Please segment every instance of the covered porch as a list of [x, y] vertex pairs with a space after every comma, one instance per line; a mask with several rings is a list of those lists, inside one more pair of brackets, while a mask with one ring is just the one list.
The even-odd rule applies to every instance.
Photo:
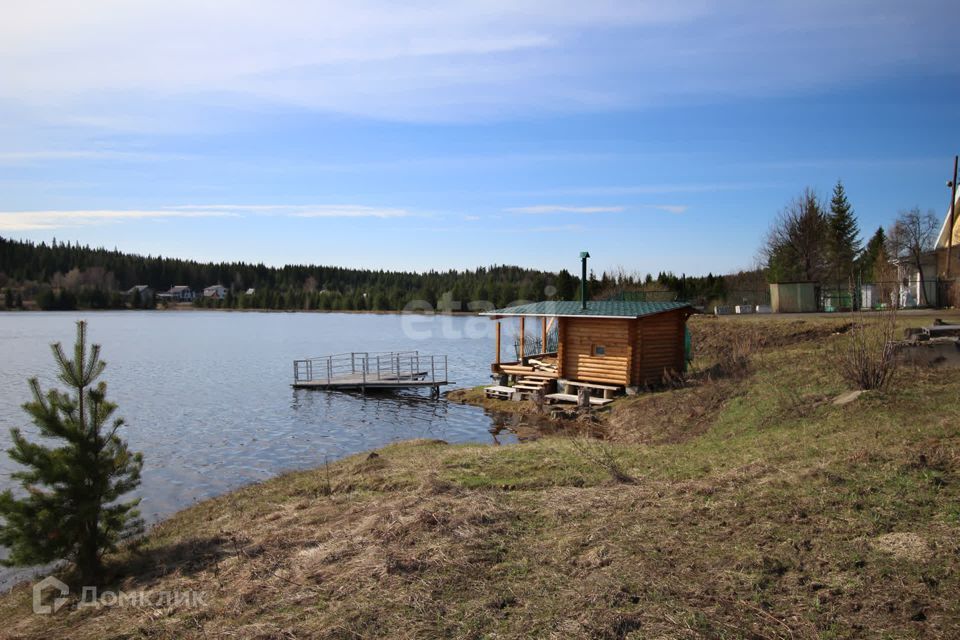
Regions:
[[[521, 399], [541, 393], [549, 400], [576, 401], [579, 389], [586, 389], [601, 403], [609, 402], [620, 393], [662, 383], [665, 377], [681, 372], [685, 367], [687, 352], [686, 320], [694, 311], [686, 302], [594, 301], [547, 301], [494, 310], [485, 314], [496, 321], [495, 357], [490, 369], [499, 382], [489, 395]], [[516, 358], [509, 361], [502, 359], [504, 321], [515, 318], [519, 324]], [[528, 349], [528, 327], [532, 324], [540, 333], [539, 345], [550, 345], [549, 335], [555, 335], [556, 349]]]

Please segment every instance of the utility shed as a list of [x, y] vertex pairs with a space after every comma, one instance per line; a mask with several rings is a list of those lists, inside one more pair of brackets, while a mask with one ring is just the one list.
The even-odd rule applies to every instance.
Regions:
[[521, 343], [520, 363], [500, 363], [500, 319], [515, 317], [521, 318], [521, 336], [525, 318], [541, 318], [546, 335], [547, 319], [555, 318], [557, 326], [557, 377], [568, 380], [626, 386], [642, 386], [662, 383], [666, 372], [678, 372], [684, 369], [686, 353], [685, 344], [686, 322], [694, 309], [686, 302], [588, 301], [585, 306], [575, 301], [547, 301], [499, 309], [484, 314], [497, 320], [497, 359], [492, 368], [495, 373], [509, 373], [512, 367], [526, 364]]
[[771, 305], [774, 313], [801, 313], [818, 311], [817, 294], [816, 284], [812, 282], [783, 282], [770, 284]]

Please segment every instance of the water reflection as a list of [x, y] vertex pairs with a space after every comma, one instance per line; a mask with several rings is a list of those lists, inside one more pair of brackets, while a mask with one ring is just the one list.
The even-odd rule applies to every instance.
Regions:
[[[493, 346], [492, 323], [461, 317], [416, 318], [424, 340], [403, 331], [400, 317], [387, 315], [195, 312], [0, 313], [0, 451], [9, 447], [9, 428], [17, 426], [33, 437], [36, 433], [20, 406], [30, 398], [26, 377], [37, 375], [45, 389], [57, 385], [49, 345], [53, 342], [73, 343], [75, 319], [88, 319], [91, 340], [102, 344], [108, 393], [129, 425], [124, 434], [133, 449], [145, 452], [143, 482], [137, 491], [145, 518], [154, 521], [193, 503], [289, 470], [315, 467], [350, 454], [411, 438], [434, 438], [449, 442], [506, 443], [536, 437], [530, 421], [491, 415], [478, 408], [431, 398], [429, 390], [408, 390], [393, 394], [291, 390], [291, 362], [306, 355], [361, 350], [413, 349], [449, 355], [450, 377], [464, 387], [487, 383]], [[9, 475], [16, 467], [5, 455], [0, 455], [0, 490], [12, 485]]]

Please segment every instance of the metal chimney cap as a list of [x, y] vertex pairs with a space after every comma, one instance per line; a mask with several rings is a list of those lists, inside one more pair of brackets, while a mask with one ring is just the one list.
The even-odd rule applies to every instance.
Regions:
[[583, 259], [591, 257], [588, 251], [583, 251], [581, 252], [580, 253], [580, 259]]

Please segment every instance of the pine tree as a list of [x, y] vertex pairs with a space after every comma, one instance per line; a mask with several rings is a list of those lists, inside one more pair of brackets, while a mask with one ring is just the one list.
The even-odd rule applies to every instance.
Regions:
[[852, 275], [854, 263], [860, 252], [861, 248], [859, 237], [860, 231], [855, 215], [847, 197], [842, 183], [839, 179], [834, 188], [830, 206], [828, 240], [830, 268], [838, 289], [842, 289], [845, 281], [849, 281]]
[[[824, 211], [821, 201], [812, 189], [807, 188], [782, 210], [769, 233], [764, 251], [767, 263], [768, 276], [771, 282], [788, 282], [792, 281], [823, 282], [829, 274], [829, 217]], [[662, 273], [658, 281], [665, 285]]]
[[864, 282], [876, 282], [881, 275], [882, 268], [887, 259], [887, 247], [886, 236], [883, 227], [879, 227], [867, 243], [861, 257], [861, 271]]
[[137, 507], [139, 499], [118, 503], [119, 498], [139, 485], [143, 455], [131, 452], [117, 433], [124, 423], [122, 419], [111, 419], [117, 407], [106, 399], [106, 384], [102, 381], [93, 386], [107, 364], [100, 359], [100, 345], [93, 345], [87, 354], [86, 322], [77, 322], [77, 335], [73, 360], [68, 360], [59, 342], [51, 347], [59, 369], [58, 379], [70, 388], [70, 394], [53, 389], [43, 394], [36, 378], [29, 380], [34, 399], [23, 406], [43, 437], [60, 440], [60, 447], [49, 447], [29, 441], [18, 428], [11, 429], [13, 445], [8, 451], [11, 458], [27, 469], [10, 474], [24, 487], [24, 496], [18, 499], [10, 489], [0, 494], [0, 543], [9, 549], [9, 557], [2, 562], [8, 566], [28, 566], [67, 558], [74, 563], [80, 584], [98, 584], [102, 577], [102, 555], [115, 548], [119, 541], [143, 530]]

